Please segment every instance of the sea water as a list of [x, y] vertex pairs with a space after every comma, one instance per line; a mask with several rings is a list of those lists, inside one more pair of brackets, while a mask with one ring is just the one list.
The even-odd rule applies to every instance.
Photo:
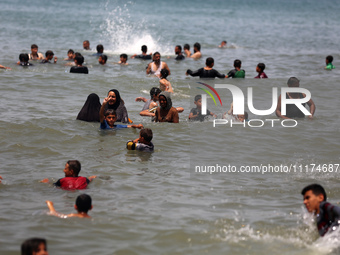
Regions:
[[[205, 1], [80, 1], [2, 0], [0, 4], [0, 63], [13, 69], [1, 70], [0, 137], [1, 163], [0, 174], [4, 179], [0, 187], [1, 204], [0, 211], [0, 254], [19, 254], [20, 246], [25, 239], [33, 237], [47, 238], [49, 254], [338, 254], [340, 245], [337, 235], [319, 239], [313, 218], [303, 209], [301, 190], [306, 184], [319, 183], [325, 187], [330, 201], [337, 205], [340, 201], [338, 184], [340, 169], [331, 171], [339, 162], [339, 57], [340, 36], [337, 32], [340, 24], [339, 5], [332, 1]], [[200, 80], [184, 75], [187, 69], [195, 70], [204, 66], [207, 56], [215, 59], [215, 69], [224, 74], [231, 70], [235, 59], [241, 59], [246, 79], [204, 81], [212, 86], [225, 83], [239, 86], [247, 99], [247, 87], [253, 87], [255, 109], [269, 109], [272, 101], [272, 88], [286, 87], [289, 76], [299, 77], [301, 87], [309, 90], [316, 107], [315, 118], [299, 120], [295, 128], [282, 127], [280, 120], [273, 127], [267, 123], [262, 127], [220, 125], [213, 127], [213, 119], [200, 123], [187, 122], [188, 117]], [[153, 154], [139, 153], [126, 150], [126, 141], [139, 137], [139, 130], [129, 129], [110, 132], [99, 130], [99, 124], [77, 121], [76, 116], [90, 93], [97, 93], [102, 101], [112, 88], [119, 89], [131, 119], [153, 130], [155, 150]], [[173, 105], [184, 107], [179, 124], [154, 123], [138, 114], [144, 104], [134, 101], [137, 96], [149, 97], [149, 89], [159, 85], [158, 78], [145, 76], [145, 68], [149, 62], [128, 58], [128, 66], [117, 65], [120, 53], [140, 54], [140, 48], [144, 43], [148, 46], [149, 53], [159, 51], [171, 70], [170, 81], [174, 89]], [[52, 182], [62, 177], [65, 163], [71, 159], [78, 159], [82, 165], [81, 176], [98, 175], [85, 191], [64, 191], [38, 181], [48, 177]], [[92, 196], [93, 202], [92, 219], [60, 219], [47, 215], [46, 199], [53, 201], [57, 210], [66, 213], [74, 212], [73, 205], [77, 196], [85, 192]], [[15, 64], [20, 53], [30, 53], [30, 46], [33, 42], [39, 46], [39, 52], [53, 50], [58, 59], [58, 64], [43, 65], [33, 62], [34, 67], [24, 68]], [[83, 54], [89, 70], [89, 75], [70, 74], [64, 60], [70, 48]], [[196, 61], [187, 58], [179, 63], [174, 60], [174, 46], [189, 43], [192, 49], [195, 42], [200, 42], [203, 58]], [[210, 96], [207, 100], [208, 108], [220, 118], [228, 111], [232, 101], [231, 94], [225, 90], [217, 90], [223, 102], [215, 104]], [[108, 58], [108, 66], [99, 66], [97, 58], [92, 56], [98, 43], [103, 45]], [[265, 63], [268, 80], [252, 79], [257, 75], [255, 68], [259, 62]], [[336, 69], [328, 71], [323, 70], [326, 55], [333, 55]], [[268, 116], [257, 116], [251, 113], [245, 103], [250, 119], [277, 119], [274, 112]], [[85, 40], [90, 40], [92, 51], [84, 51], [81, 44]], [[212, 172], [211, 168], [228, 167], [237, 171]], [[211, 172], [195, 172], [195, 167], [209, 168]], [[222, 40], [228, 40], [226, 49], [217, 48]], [[242, 165], [249, 172], [240, 172]], [[250, 172], [251, 168], [262, 170]]]

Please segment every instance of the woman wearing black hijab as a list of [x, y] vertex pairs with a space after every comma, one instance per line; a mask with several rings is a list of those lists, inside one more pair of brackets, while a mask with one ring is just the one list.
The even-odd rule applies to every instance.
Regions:
[[99, 113], [101, 107], [100, 100], [98, 95], [94, 93], [93, 93], [88, 96], [86, 101], [84, 105], [79, 113], [77, 117], [77, 120], [81, 120], [89, 122], [100, 122]]
[[105, 107], [105, 111], [107, 109], [114, 109], [116, 112], [117, 118], [116, 122], [129, 123], [129, 120], [127, 111], [123, 100], [121, 99], [119, 91], [115, 89], [109, 90], [107, 98], [105, 98], [102, 107]]

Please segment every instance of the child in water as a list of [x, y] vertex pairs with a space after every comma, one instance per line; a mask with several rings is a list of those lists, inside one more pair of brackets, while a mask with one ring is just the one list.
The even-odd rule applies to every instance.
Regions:
[[68, 56], [68, 58], [65, 58], [64, 61], [74, 61], [75, 55], [73, 50], [71, 49], [69, 49], [67, 54]]
[[194, 101], [195, 106], [196, 104], [196, 108], [192, 108], [189, 115], [189, 120], [196, 121], [204, 121], [205, 117], [208, 115], [210, 115], [216, 117], [217, 117], [214, 113], [210, 112], [207, 108], [207, 115], [203, 115], [201, 113], [202, 100], [201, 95], [196, 95]]
[[335, 68], [332, 63], [333, 61], [333, 56], [329, 55], [328, 57], [327, 55], [325, 62], [326, 62], [326, 66], [325, 69], [327, 70], [331, 70]]
[[100, 114], [100, 120], [101, 124], [100, 125], [100, 129], [112, 129], [131, 128], [135, 128], [142, 129], [143, 127], [143, 125], [142, 124], [124, 125], [115, 125], [115, 123], [117, 119], [116, 111], [113, 109], [107, 109], [104, 115], [105, 104], [106, 106], [107, 101], [104, 100], [103, 105], [100, 110], [99, 116]]
[[68, 218], [73, 217], [86, 218], [90, 218], [92, 217], [88, 215], [88, 211], [92, 209], [93, 208], [92, 204], [92, 200], [90, 196], [86, 194], [82, 194], [77, 197], [74, 207], [77, 211], [77, 213], [65, 214], [60, 213], [55, 210], [54, 206], [52, 201], [47, 200], [46, 203], [49, 209], [49, 214], [60, 218]]
[[33, 66], [33, 64], [29, 63], [29, 55], [25, 53], [21, 53], [19, 56], [19, 61], [17, 63], [18, 65], [25, 66]]
[[[65, 177], [58, 180], [54, 185], [63, 189], [71, 190], [78, 189], [85, 189], [90, 182], [98, 176], [90, 176], [89, 178], [78, 176], [81, 169], [81, 165], [79, 161], [77, 160], [69, 160], [65, 165], [65, 167], [63, 171], [65, 173]], [[40, 181], [44, 183], [47, 183], [50, 181], [47, 178]]]
[[262, 78], [260, 79], [264, 78], [268, 78], [266, 74], [264, 73], [265, 65], [264, 63], [259, 63], [256, 68], [256, 72], [258, 72], [258, 75], [255, 77], [253, 78]]
[[119, 60], [118, 64], [123, 65], [128, 65], [127, 61], [128, 57], [127, 54], [121, 54], [120, 57], [120, 62]]
[[104, 55], [99, 56], [98, 60], [99, 64], [104, 65], [106, 64], [108, 58], [107, 55], [103, 54]]
[[42, 238], [30, 238], [23, 242], [21, 246], [21, 255], [47, 255], [49, 254], [47, 250], [47, 244], [46, 239]]
[[168, 92], [173, 93], [173, 90], [171, 84], [167, 79], [168, 74], [169, 76], [169, 71], [166, 69], [161, 69], [160, 75], [160, 79], [159, 84], [160, 82], [160, 87], [161, 91], [165, 91]]
[[150, 152], [154, 151], [154, 146], [152, 142], [151, 141], [153, 137], [153, 134], [151, 129], [147, 128], [140, 130], [139, 138], [136, 139], [132, 141], [133, 140], [128, 141], [127, 144], [127, 149], [132, 150], [137, 150], [141, 151]]

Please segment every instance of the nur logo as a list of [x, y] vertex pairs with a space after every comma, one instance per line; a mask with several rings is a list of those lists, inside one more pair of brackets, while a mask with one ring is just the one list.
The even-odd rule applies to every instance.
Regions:
[[[206, 94], [202, 94], [201, 96], [202, 104], [201, 113], [202, 115], [206, 115], [207, 113], [207, 103]], [[200, 82], [196, 82], [205, 86], [215, 93], [215, 94], [219, 100], [219, 101], [222, 107], [222, 102], [220, 97], [216, 90], [211, 86], [207, 84]], [[197, 88], [202, 90], [208, 94], [213, 100], [215, 104], [216, 107], [217, 105], [215, 98], [209, 90], [199, 87], [197, 87]]]

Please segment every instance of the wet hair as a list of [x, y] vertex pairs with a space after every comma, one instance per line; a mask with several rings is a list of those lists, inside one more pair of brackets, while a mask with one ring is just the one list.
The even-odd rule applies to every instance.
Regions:
[[98, 44], [96, 48], [98, 53], [103, 53], [104, 49], [103, 45], [101, 44], [99, 44], [99, 46]]
[[109, 115], [113, 115], [117, 116], [116, 111], [113, 109], [107, 109], [104, 114], [105, 117]]
[[322, 201], [326, 201], [327, 200], [327, 196], [325, 191], [323, 187], [321, 185], [317, 184], [313, 184], [306, 186], [301, 192], [301, 193], [304, 197], [305, 193], [306, 193], [310, 190], [311, 190], [313, 194], [317, 196], [321, 194], [324, 196], [324, 200]]
[[325, 58], [328, 60], [328, 63], [332, 63], [333, 61], [333, 56], [329, 55]]
[[150, 91], [150, 95], [152, 100], [154, 98], [152, 97], [161, 93], [161, 90], [159, 88], [155, 87], [153, 87]]
[[78, 52], [75, 52], [75, 57], [80, 56], [82, 56], [82, 54]]
[[25, 240], [21, 245], [21, 255], [33, 255], [33, 253], [38, 252], [39, 247], [41, 243], [43, 243], [47, 250], [47, 243], [46, 239], [42, 238], [32, 238]]
[[32, 44], [31, 47], [31, 49], [36, 48], [37, 48], [39, 47], [35, 44]]
[[152, 55], [154, 56], [157, 55], [157, 54], [161, 56], [162, 55], [158, 52], [156, 52]]
[[146, 53], [147, 51], [147, 46], [146, 45], [142, 45], [141, 49], [142, 51], [142, 52]]
[[122, 57], [126, 59], [128, 59], [128, 58], [127, 54], [124, 53], [119, 56]]
[[241, 60], [237, 59], [235, 60], [234, 61], [234, 65], [235, 69], [236, 67], [241, 68], [241, 64], [242, 64]]
[[182, 48], [189, 50], [190, 50], [190, 45], [188, 44], [184, 44], [184, 47]]
[[288, 87], [299, 87], [299, 80], [295, 77], [290, 77], [288, 81], [287, 82]]
[[77, 160], [71, 160], [67, 161], [68, 166], [69, 164], [69, 169], [73, 171], [76, 176], [77, 177], [81, 169], [81, 165], [79, 161]]
[[84, 61], [84, 57], [82, 55], [78, 56], [77, 56], [73, 59], [76, 60], [78, 65], [82, 65]]
[[85, 40], [82, 42], [90, 43], [89, 40]]
[[29, 57], [27, 53], [21, 53], [19, 56], [20, 63], [21, 62], [25, 62], [26, 64], [29, 60]]
[[77, 211], [80, 212], [84, 212], [86, 213], [91, 209], [92, 205], [92, 200], [90, 196], [86, 194], [82, 194], [78, 196], [76, 200]]
[[225, 41], [221, 41], [226, 44], [227, 44], [227, 41], [223, 40]]
[[265, 69], [265, 64], [264, 63], [260, 63], [256, 66], [260, 68], [260, 69], [262, 73]]
[[202, 98], [202, 96], [200, 95], [196, 95], [194, 99], [194, 102], [196, 102]]
[[102, 61], [103, 59], [106, 64], [108, 58], [107, 55], [103, 54], [100, 56], [102, 59]]
[[70, 53], [74, 54], [74, 51], [71, 49], [68, 50], [68, 55]]
[[52, 55], [53, 56], [54, 55], [53, 51], [49, 50], [45, 52], [45, 56], [47, 57]]
[[140, 136], [144, 138], [147, 142], [151, 142], [152, 138], [153, 138], [153, 134], [151, 129], [147, 128], [143, 129], [140, 132]]
[[196, 48], [199, 52], [201, 48], [201, 46], [197, 41], [194, 45], [195, 49]]
[[213, 63], [214, 65], [214, 59], [212, 57], [208, 57], [206, 60], [206, 65], [210, 67]]
[[179, 50], [182, 51], [182, 46], [180, 45], [176, 45], [176, 48], [177, 46]]
[[163, 68], [163, 70], [162, 68], [160, 72], [161, 76], [159, 77], [164, 78], [166, 79], [169, 74], [169, 71], [167, 69]]

